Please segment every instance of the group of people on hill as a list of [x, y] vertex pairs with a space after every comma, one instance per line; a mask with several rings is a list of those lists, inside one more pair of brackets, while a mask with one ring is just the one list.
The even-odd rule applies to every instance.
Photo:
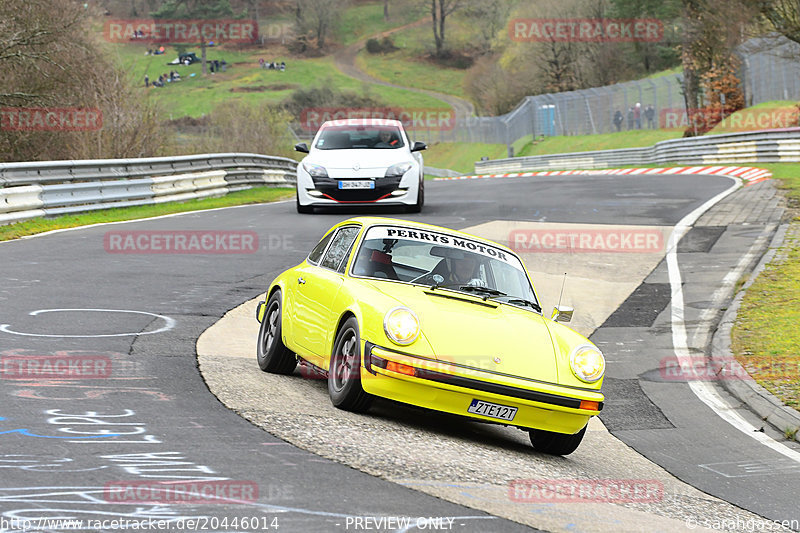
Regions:
[[[641, 103], [637, 102], [634, 106], [629, 107], [627, 114], [627, 130], [642, 129], [642, 115], [647, 121], [647, 127], [652, 129], [656, 128], [655, 115], [655, 110], [652, 104], [647, 105], [643, 110]], [[621, 131], [622, 125], [625, 120], [621, 111], [617, 110], [614, 115], [613, 119], [613, 123], [617, 131]]]
[[259, 59], [259, 64], [261, 68], [272, 70], [276, 70], [285, 71], [286, 69], [286, 63], [282, 60], [279, 64], [277, 61], [273, 62], [267, 62], [262, 58]]
[[145, 87], [148, 88], [152, 85], [154, 87], [164, 87], [166, 83], [181, 81], [180, 73], [171, 70], [168, 74], [162, 74], [155, 80], [151, 82], [148, 75], [144, 76]]

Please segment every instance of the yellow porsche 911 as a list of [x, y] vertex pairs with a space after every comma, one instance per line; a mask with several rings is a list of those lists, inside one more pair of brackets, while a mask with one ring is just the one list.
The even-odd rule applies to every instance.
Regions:
[[554, 308], [551, 318], [544, 316], [525, 266], [512, 251], [493, 242], [437, 226], [386, 218], [360, 217], [337, 224], [325, 234], [303, 263], [280, 274], [266, 291], [266, 301], [258, 304], [257, 317], [261, 323], [256, 354], [261, 370], [274, 373], [293, 373], [299, 358], [326, 372], [330, 397], [334, 406], [351, 411], [365, 411], [375, 396], [484, 421], [514, 426], [529, 432], [535, 450], [563, 456], [574, 451], [583, 439], [589, 419], [602, 410], [604, 397], [600, 391], [605, 368], [604, 356], [590, 341], [559, 322], [571, 319], [572, 308]]

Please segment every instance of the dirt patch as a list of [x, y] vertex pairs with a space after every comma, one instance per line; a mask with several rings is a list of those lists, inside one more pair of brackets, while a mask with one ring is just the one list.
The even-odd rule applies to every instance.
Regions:
[[426, 55], [424, 59], [429, 62], [439, 66], [443, 66], [449, 68], [460, 69], [465, 70], [470, 68], [474, 62], [474, 57], [462, 51], [445, 51], [441, 57], [437, 57], [433, 54]]
[[243, 93], [264, 92], [270, 90], [270, 88], [266, 86], [262, 85], [256, 86], [239, 86], [231, 88], [230, 92], [239, 93]]
[[201, 128], [208, 125], [208, 118], [204, 116], [196, 118], [194, 117], [186, 116], [171, 120], [166, 121], [166, 125], [181, 130], [185, 130], [193, 128]]
[[268, 85], [242, 86], [232, 87], [229, 92], [240, 93], [248, 93], [272, 91], [289, 90], [298, 89], [300, 86], [296, 84], [272, 84]]

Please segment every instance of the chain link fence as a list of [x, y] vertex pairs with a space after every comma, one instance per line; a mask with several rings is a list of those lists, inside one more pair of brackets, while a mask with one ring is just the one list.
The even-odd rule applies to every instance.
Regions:
[[770, 101], [782, 100], [787, 101], [795, 101], [800, 100], [800, 44], [789, 40], [784, 37], [766, 37], [751, 39], [741, 47], [742, 68], [743, 74], [742, 78], [746, 105], [751, 106]]

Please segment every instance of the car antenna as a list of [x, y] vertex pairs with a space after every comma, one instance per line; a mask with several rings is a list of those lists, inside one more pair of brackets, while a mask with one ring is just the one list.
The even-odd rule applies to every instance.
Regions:
[[561, 308], [561, 302], [567, 274], [565, 271], [562, 281], [562, 285], [557, 306], [557, 308]]

